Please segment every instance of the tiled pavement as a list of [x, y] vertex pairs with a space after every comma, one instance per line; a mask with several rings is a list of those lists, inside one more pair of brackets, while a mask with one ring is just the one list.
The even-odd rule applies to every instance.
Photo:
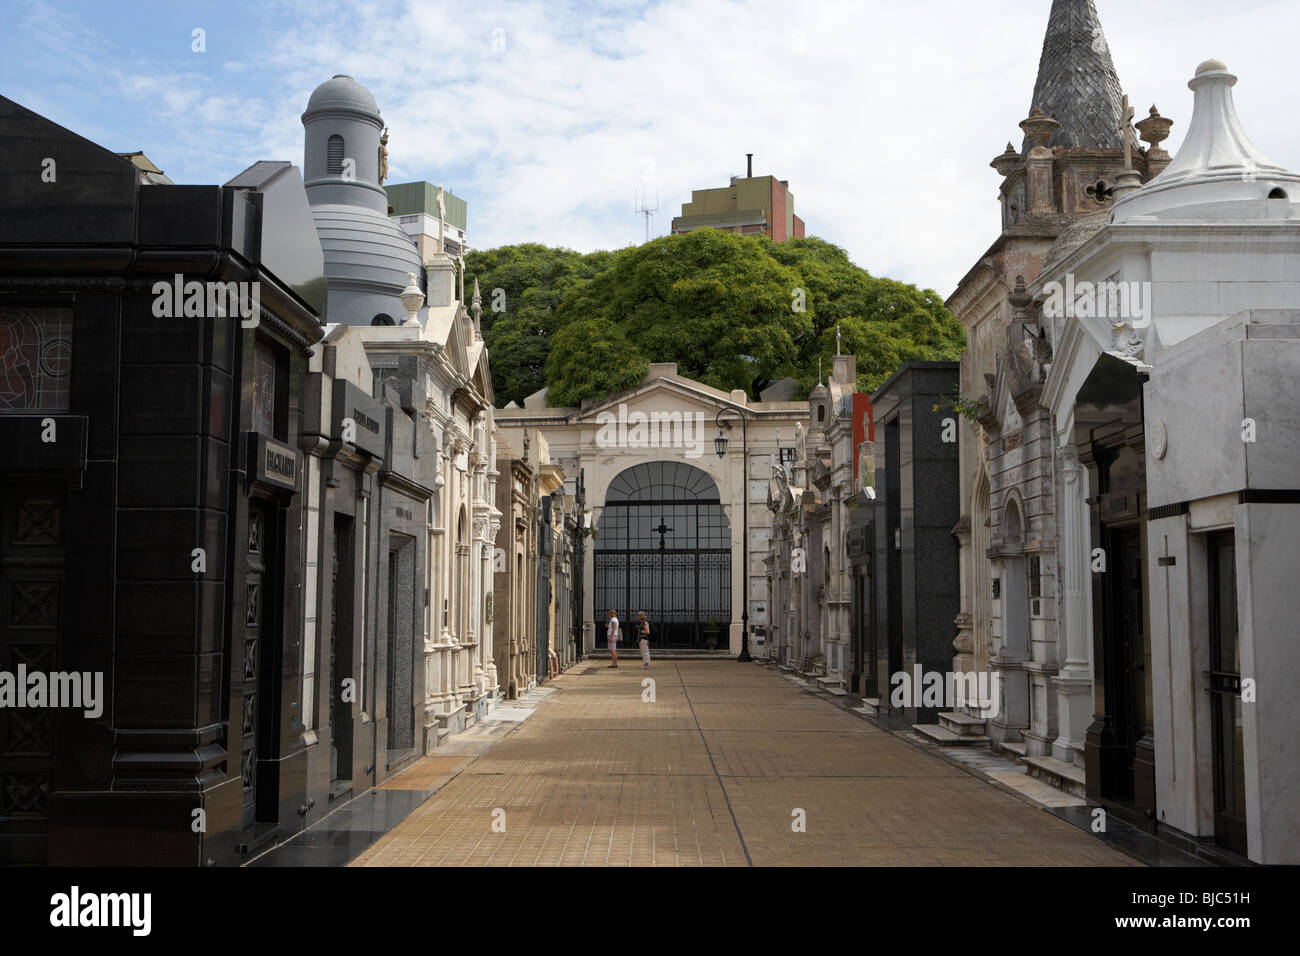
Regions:
[[[977, 865], [1139, 865], [1074, 826], [792, 685], [771, 668], [728, 662], [663, 661], [647, 672], [630, 663], [614, 673], [600, 665], [583, 664], [546, 685], [558, 691], [539, 701], [537, 709], [352, 862], [358, 866], [515, 865]], [[643, 701], [642, 679], [654, 678], [655, 700]], [[794, 831], [795, 810], [803, 810], [806, 832]], [[416, 765], [411, 772], [435, 774], [446, 768]]]

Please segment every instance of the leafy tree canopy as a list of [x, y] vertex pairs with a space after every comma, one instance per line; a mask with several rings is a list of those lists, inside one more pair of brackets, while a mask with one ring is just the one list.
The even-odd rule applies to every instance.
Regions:
[[585, 397], [598, 399], [636, 384], [650, 361], [675, 361], [682, 374], [725, 390], [741, 388], [753, 397], [778, 378], [794, 377], [805, 395], [816, 379], [819, 357], [827, 373], [835, 347], [835, 326], [840, 327], [842, 351], [858, 355], [858, 389], [870, 391], [908, 360], [955, 360], [964, 348], [964, 331], [934, 292], [873, 275], [853, 264], [843, 249], [814, 237], [775, 243], [762, 236], [737, 236], [709, 228], [611, 252], [581, 253], [531, 244], [468, 253], [467, 276], [478, 277], [482, 292], [484, 337], [491, 352], [495, 390], [501, 402], [519, 401], [546, 385], [551, 405], [576, 405]]
[[549, 404], [556, 406], [578, 406], [586, 398], [598, 399], [610, 394], [633, 387], [645, 377], [649, 363], [616, 324], [604, 318], [597, 317], [576, 320], [563, 325], [555, 335], [552, 348], [546, 363], [547, 379], [550, 383]]

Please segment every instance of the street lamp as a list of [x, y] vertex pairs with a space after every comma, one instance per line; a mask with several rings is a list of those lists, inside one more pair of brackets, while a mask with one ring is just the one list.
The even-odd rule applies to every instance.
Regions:
[[573, 551], [573, 588], [571, 593], [572, 609], [572, 627], [574, 646], [574, 662], [581, 661], [583, 653], [583, 630], [585, 622], [584, 597], [585, 579], [585, 538], [591, 535], [591, 510], [586, 506], [584, 470], [579, 469], [575, 484], [574, 506], [575, 522], [572, 547]]
[[725, 457], [728, 441], [723, 430], [730, 431], [731, 423], [722, 420], [727, 413], [735, 414], [740, 419], [742, 426], [742, 449], [743, 453], [742, 476], [742, 522], [743, 530], [742, 553], [742, 645], [737, 662], [752, 662], [749, 651], [748, 632], [748, 581], [749, 577], [748, 556], [748, 474], [747, 415], [737, 407], [728, 405], [720, 409], [715, 419], [715, 423], [719, 428], [719, 434], [714, 440], [715, 450], [719, 458]]

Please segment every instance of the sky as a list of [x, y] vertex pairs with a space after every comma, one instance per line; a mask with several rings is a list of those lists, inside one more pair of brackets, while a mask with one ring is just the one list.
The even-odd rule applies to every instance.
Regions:
[[[113, 151], [142, 150], [177, 183], [223, 183], [257, 160], [303, 160], [301, 113], [313, 88], [336, 73], [349, 74], [371, 90], [390, 129], [389, 182], [429, 180], [468, 200], [470, 244], [477, 249], [530, 241], [585, 251], [625, 247], [646, 238], [641, 205], [657, 206], [650, 234], [663, 236], [692, 190], [724, 186], [754, 152], [754, 173], [787, 180], [808, 233], [842, 246], [858, 266], [949, 295], [998, 234], [998, 176], [987, 164], [1010, 141], [1020, 148], [1051, 0], [860, 0], [848, 3], [700, 0], [622, 3], [269, 0], [206, 2], [26, 0], [7, 6], [0, 44], [0, 93]], [[1240, 77], [1234, 95], [1244, 128], [1266, 157], [1300, 171], [1295, 38], [1300, 35], [1300, 4], [1293, 0], [1095, 0], [1120, 79], [1140, 118], [1153, 103], [1176, 124], [1165, 148], [1176, 154], [1192, 110], [1187, 81], [1201, 61], [1216, 56]]]

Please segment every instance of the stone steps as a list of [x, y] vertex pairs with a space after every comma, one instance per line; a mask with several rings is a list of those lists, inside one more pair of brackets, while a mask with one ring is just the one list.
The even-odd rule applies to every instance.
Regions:
[[[712, 651], [706, 650], [676, 649], [658, 649], [651, 647], [651, 663], [657, 660], [666, 661], [708, 661], [723, 660], [736, 661], [737, 655], [725, 649]], [[635, 658], [636, 666], [640, 666], [641, 659], [639, 649], [635, 647], [628, 648], [620, 646], [618, 650], [620, 662], [625, 662], [630, 666]], [[586, 659], [607, 662], [611, 659], [608, 649], [593, 651], [586, 655]]]
[[1004, 740], [998, 745], [1001, 750], [1007, 751], [1019, 757], [1024, 757], [1027, 753], [1027, 744], [1023, 741], [1014, 741]]
[[1048, 756], [1021, 756], [1018, 761], [1026, 766], [1030, 775], [1063, 791], [1077, 797], [1086, 798], [1085, 774], [1083, 768]]
[[946, 747], [955, 746], [969, 746], [988, 745], [990, 738], [984, 735], [959, 734], [939, 725], [916, 724], [912, 726], [915, 731], [930, 742]]
[[969, 736], [973, 737], [986, 735], [985, 721], [981, 718], [972, 717], [958, 712], [942, 712], [938, 714], [940, 727], [959, 736]]
[[850, 708], [855, 712], [868, 717], [876, 717], [880, 712], [880, 702], [878, 698], [863, 698], [861, 707]]
[[848, 691], [844, 684], [843, 680], [838, 677], [828, 676], [823, 675], [816, 677], [816, 682], [825, 692], [837, 697], [847, 696]]

